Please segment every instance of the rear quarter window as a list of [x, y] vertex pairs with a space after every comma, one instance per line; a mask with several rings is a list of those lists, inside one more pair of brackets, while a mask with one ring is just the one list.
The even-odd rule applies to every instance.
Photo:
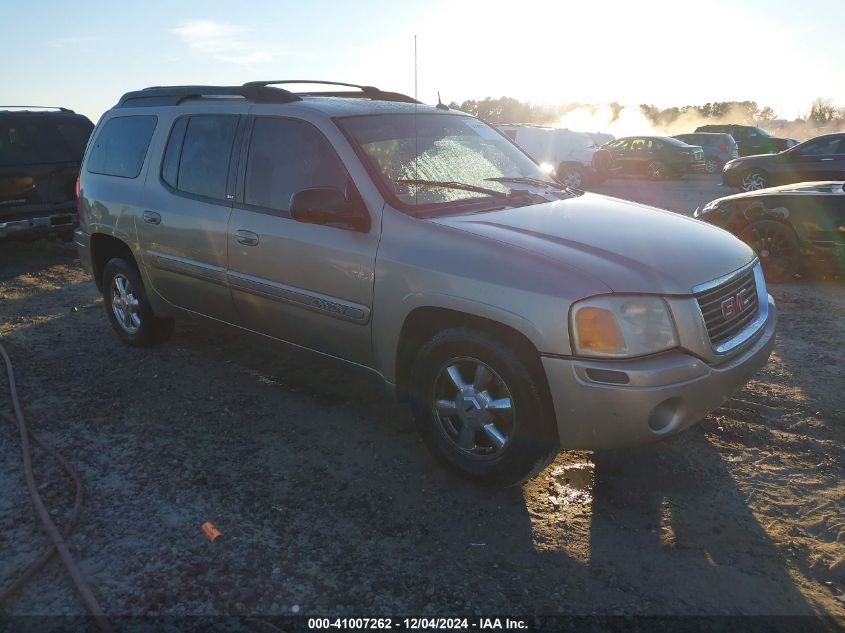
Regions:
[[117, 117], [110, 119], [96, 137], [87, 162], [87, 170], [92, 173], [129, 178], [138, 178], [158, 119], [155, 115], [136, 115], [132, 116]]

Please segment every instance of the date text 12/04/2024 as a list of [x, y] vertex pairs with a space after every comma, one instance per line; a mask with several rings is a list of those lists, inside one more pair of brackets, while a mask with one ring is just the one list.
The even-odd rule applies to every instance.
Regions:
[[479, 617], [475, 618], [404, 618], [400, 619], [388, 618], [309, 618], [307, 628], [317, 630], [324, 629], [418, 630], [521, 630], [529, 628], [524, 620], [507, 618], [492, 618]]

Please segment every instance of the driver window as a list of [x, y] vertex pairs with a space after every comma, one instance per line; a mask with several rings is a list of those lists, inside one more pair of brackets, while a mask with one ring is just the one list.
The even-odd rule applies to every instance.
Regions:
[[631, 146], [631, 150], [635, 151], [644, 150], [645, 148], [645, 140], [643, 139], [636, 139], [632, 142]]
[[839, 136], [831, 139], [822, 139], [808, 144], [800, 150], [800, 155], [805, 156], [814, 156], [831, 155], [841, 153], [839, 149], [840, 141]]
[[331, 146], [322, 134], [310, 124], [301, 120], [269, 117], [260, 117], [255, 120], [246, 165], [244, 200], [246, 204], [276, 211], [283, 215], [288, 215], [291, 195], [304, 189], [320, 187], [331, 187], [347, 194], [348, 173]]

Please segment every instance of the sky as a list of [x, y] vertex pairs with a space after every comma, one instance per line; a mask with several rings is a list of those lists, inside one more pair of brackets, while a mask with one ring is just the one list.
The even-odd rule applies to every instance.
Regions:
[[443, 1], [364, 0], [200, 2], [147, 0], [138, 3], [4, 0], [0, 9], [0, 105], [64, 105], [95, 120], [126, 91], [157, 85], [188, 84], [238, 84], [257, 79], [327, 79], [375, 86], [414, 95], [414, 35], [417, 39], [417, 95], [422, 102], [436, 103], [438, 90], [444, 102], [507, 96], [538, 103], [647, 103], [662, 107], [732, 100], [753, 100], [772, 107], [780, 118], [803, 116], [815, 97], [828, 97], [845, 107], [845, 0], [711, 0], [692, 2], [677, 0], [597, 0]]

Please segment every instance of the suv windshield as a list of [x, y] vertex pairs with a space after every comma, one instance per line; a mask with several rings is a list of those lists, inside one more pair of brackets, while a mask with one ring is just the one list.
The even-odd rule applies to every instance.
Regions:
[[464, 115], [408, 113], [343, 117], [336, 120], [365, 160], [379, 187], [397, 208], [415, 215], [419, 213], [446, 210], [451, 206], [469, 204], [501, 207], [502, 198], [479, 191], [401, 182], [410, 180], [458, 183], [474, 188], [482, 188], [505, 194], [511, 190], [505, 183], [491, 180], [501, 178], [528, 178], [542, 180], [548, 178], [530, 158], [500, 133], [480, 120]]

